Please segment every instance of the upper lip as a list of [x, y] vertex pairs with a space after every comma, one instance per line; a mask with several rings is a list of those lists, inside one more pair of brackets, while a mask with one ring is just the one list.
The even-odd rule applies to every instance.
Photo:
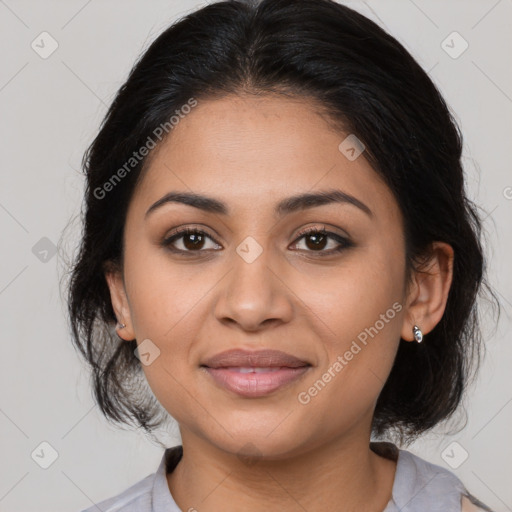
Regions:
[[239, 349], [232, 349], [215, 355], [203, 361], [202, 366], [206, 366], [210, 368], [233, 367], [258, 367], [262, 368], [271, 367], [290, 367], [295, 368], [299, 367], [310, 366], [308, 362], [300, 359], [290, 354], [281, 351], [268, 349], [256, 351], [251, 351]]

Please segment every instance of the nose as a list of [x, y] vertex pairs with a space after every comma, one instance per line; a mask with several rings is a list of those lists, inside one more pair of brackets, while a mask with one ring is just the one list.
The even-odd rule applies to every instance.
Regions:
[[255, 260], [245, 259], [233, 250], [231, 271], [225, 276], [214, 310], [217, 321], [235, 326], [245, 331], [257, 331], [272, 325], [277, 325], [289, 322], [292, 318], [294, 313], [293, 294], [289, 284], [285, 282], [290, 273], [286, 271], [292, 268], [286, 261], [271, 260], [270, 250], [264, 250]]

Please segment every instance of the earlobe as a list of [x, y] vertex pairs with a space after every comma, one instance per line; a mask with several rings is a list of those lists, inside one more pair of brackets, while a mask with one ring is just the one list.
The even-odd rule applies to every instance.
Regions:
[[104, 275], [109, 288], [112, 306], [117, 319], [116, 331], [119, 337], [127, 341], [135, 339], [135, 335], [133, 330], [129, 305], [127, 298], [122, 272], [116, 267], [109, 263], [104, 266]]
[[[439, 323], [444, 313], [453, 277], [453, 267], [454, 253], [453, 249], [449, 244], [442, 242], [434, 242], [431, 246], [430, 253], [420, 268], [414, 271], [414, 284], [411, 288], [408, 305], [402, 328], [401, 337], [407, 341], [419, 341]], [[415, 325], [421, 330], [421, 336], [414, 330]]]

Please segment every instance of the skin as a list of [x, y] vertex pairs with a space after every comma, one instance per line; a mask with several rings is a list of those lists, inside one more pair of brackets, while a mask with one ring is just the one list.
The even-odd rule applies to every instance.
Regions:
[[[202, 101], [179, 123], [151, 157], [151, 162], [129, 205], [125, 228], [124, 270], [105, 272], [118, 320], [127, 326], [117, 330], [122, 339], [152, 340], [161, 354], [143, 370], [156, 397], [180, 425], [184, 455], [174, 472], [167, 476], [170, 491], [181, 510], [216, 511], [260, 511], [263, 502], [273, 510], [382, 511], [390, 499], [397, 463], [379, 456], [369, 449], [371, 422], [376, 401], [390, 371], [400, 340], [413, 341], [412, 325], [420, 326], [425, 336], [442, 318], [452, 277], [453, 251], [449, 245], [435, 242], [428, 264], [429, 273], [413, 273], [410, 288], [406, 288], [403, 220], [396, 200], [363, 155], [351, 162], [337, 147], [347, 137], [326, 121], [312, 101], [271, 96], [234, 96]], [[232, 348], [283, 350], [311, 363], [311, 369], [298, 380], [263, 398], [243, 398], [217, 386], [199, 366], [204, 359]], [[296, 396], [312, 386], [364, 330], [373, 325], [396, 301], [403, 307], [306, 406]], [[291, 195], [336, 188], [355, 197], [371, 208], [372, 216], [351, 204], [331, 203], [277, 217], [274, 204]], [[229, 207], [229, 215], [204, 212], [187, 204], [167, 203], [145, 216], [149, 207], [170, 191], [193, 192], [216, 198]], [[310, 239], [296, 236], [303, 227], [323, 228], [350, 239], [354, 246], [324, 257], [318, 254], [340, 246], [332, 237], [316, 250]], [[160, 244], [177, 226], [203, 229], [208, 235], [198, 250], [186, 235], [174, 241], [174, 247], [193, 254], [179, 256]], [[235, 250], [249, 235], [261, 246], [262, 253], [249, 264]]]

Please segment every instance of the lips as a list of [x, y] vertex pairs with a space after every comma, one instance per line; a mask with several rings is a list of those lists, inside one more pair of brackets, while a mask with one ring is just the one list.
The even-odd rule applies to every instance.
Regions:
[[262, 368], [269, 368], [282, 367], [297, 368], [310, 365], [307, 361], [298, 358], [290, 354], [281, 351], [268, 349], [257, 351], [249, 351], [238, 349], [232, 349], [218, 354], [204, 361], [201, 365], [211, 368], [234, 367], [253, 368], [257, 367]]
[[217, 386], [243, 397], [261, 397], [272, 393], [298, 379], [309, 370], [311, 364], [290, 354], [281, 351], [271, 350], [250, 351], [234, 349], [216, 355], [204, 361], [201, 365]]

